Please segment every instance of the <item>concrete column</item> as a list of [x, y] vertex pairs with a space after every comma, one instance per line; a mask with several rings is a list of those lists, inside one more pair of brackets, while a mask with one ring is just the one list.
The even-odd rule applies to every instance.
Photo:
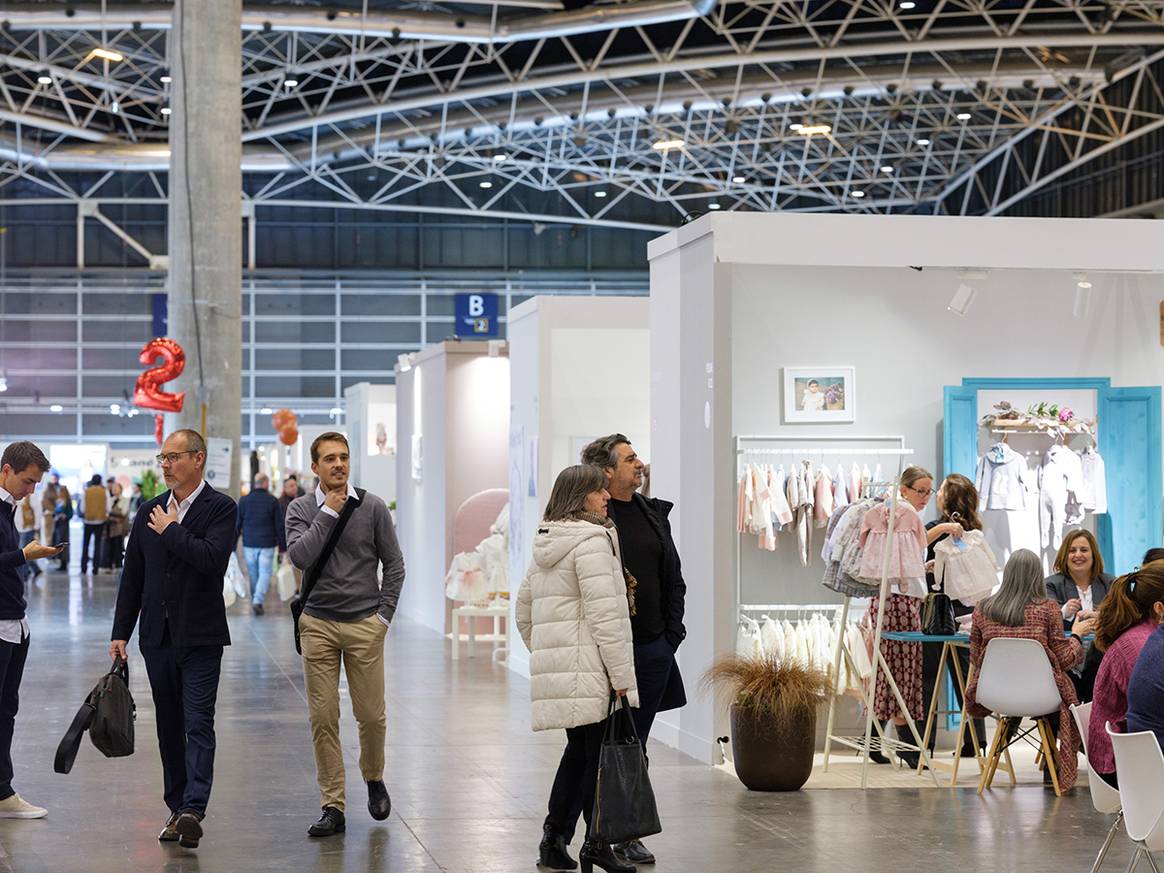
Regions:
[[169, 117], [171, 153], [169, 204], [169, 333], [187, 352], [186, 372], [167, 389], [187, 391], [184, 411], [167, 417], [167, 430], [191, 426], [208, 436], [229, 439], [234, 444], [230, 491], [237, 499], [241, 422], [241, 273], [242, 251], [241, 212], [241, 0], [176, 0], [170, 38], [172, 113]]

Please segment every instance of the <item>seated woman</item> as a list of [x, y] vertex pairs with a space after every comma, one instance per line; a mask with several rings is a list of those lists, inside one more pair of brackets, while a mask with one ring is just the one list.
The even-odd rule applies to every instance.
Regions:
[[1105, 728], [1109, 721], [1121, 734], [1127, 731], [1128, 688], [1131, 676], [1145, 643], [1164, 617], [1164, 561], [1158, 560], [1114, 581], [1098, 614], [1094, 647], [1104, 654], [1095, 682], [1093, 703], [1088, 729], [1088, 756], [1092, 769], [1113, 786], [1117, 787], [1115, 762], [1110, 740]]
[[1063, 791], [1070, 789], [1076, 781], [1077, 771], [1076, 755], [1080, 741], [1067, 707], [1077, 702], [1075, 691], [1067, 676], [1066, 670], [1079, 664], [1082, 658], [1082, 636], [1091, 632], [1095, 619], [1076, 617], [1069, 637], [1063, 634], [1061, 612], [1056, 603], [1048, 598], [1040, 557], [1028, 550], [1020, 549], [1012, 554], [1004, 569], [1003, 580], [999, 591], [975, 606], [970, 641], [970, 659], [976, 673], [967, 690], [969, 713], [976, 718], [990, 716], [990, 711], [977, 703], [978, 680], [987, 644], [996, 637], [1033, 639], [1041, 643], [1050, 662], [1061, 699], [1060, 712], [1048, 718], [1059, 739], [1058, 781]]
[[[1060, 604], [1065, 630], [1070, 628], [1076, 616], [1087, 618], [1095, 616], [1109, 589], [1114, 577], [1104, 572], [1104, 563], [1097, 541], [1091, 532], [1081, 529], [1067, 532], [1053, 564], [1054, 574], [1046, 579], [1049, 596]], [[1095, 678], [1099, 669], [1102, 653], [1085, 644], [1085, 658], [1080, 668], [1068, 673], [1081, 702], [1092, 701]]]

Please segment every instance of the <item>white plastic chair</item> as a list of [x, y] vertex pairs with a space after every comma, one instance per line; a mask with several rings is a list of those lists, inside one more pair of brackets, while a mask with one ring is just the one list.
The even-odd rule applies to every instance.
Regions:
[[[1088, 756], [1087, 760], [1088, 782], [1093, 805], [1097, 812], [1117, 815], [1109, 831], [1092, 868], [1092, 873], [1097, 873], [1103, 862], [1123, 819], [1119, 792], [1104, 780], [1092, 767]], [[1087, 740], [1092, 704], [1090, 703], [1072, 705], [1070, 709], [1081, 738], [1084, 754], [1088, 755]]]
[[[1061, 795], [1056, 766], [1057, 762], [1053, 731], [1047, 717], [1059, 710], [1062, 702], [1050, 663], [1041, 643], [1031, 639], [997, 637], [988, 642], [979, 674], [976, 702], [998, 714], [1000, 721], [978, 788], [979, 796], [991, 785], [1003, 753], [1014, 743], [1037, 730], [1043, 757], [1049, 769], [1056, 795]], [[1036, 726], [1020, 734], [1017, 729], [1023, 718], [1033, 718]]]
[[1120, 795], [1125, 827], [1129, 836], [1137, 845], [1137, 853], [1128, 869], [1129, 873], [1133, 871], [1141, 858], [1146, 858], [1154, 873], [1161, 873], [1151, 852], [1164, 850], [1164, 756], [1154, 733], [1148, 731], [1126, 734], [1114, 732], [1109, 721], [1105, 726], [1111, 740], [1116, 761]]

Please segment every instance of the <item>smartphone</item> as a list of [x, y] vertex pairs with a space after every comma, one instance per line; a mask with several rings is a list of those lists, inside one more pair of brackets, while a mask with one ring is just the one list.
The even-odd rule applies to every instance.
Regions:
[[62, 550], [69, 545], [69, 541], [64, 541], [66, 542], [58, 543], [51, 547], [59, 549], [57, 550]]

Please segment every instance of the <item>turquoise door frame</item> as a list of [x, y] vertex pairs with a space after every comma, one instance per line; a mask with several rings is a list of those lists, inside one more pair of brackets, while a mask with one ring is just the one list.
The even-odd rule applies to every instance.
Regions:
[[1137, 565], [1146, 548], [1160, 545], [1164, 526], [1164, 489], [1161, 454], [1162, 434], [1160, 386], [1112, 388], [1108, 378], [1062, 378], [1030, 379], [966, 378], [961, 385], [944, 387], [944, 431], [943, 474], [958, 472], [973, 478], [976, 474], [978, 437], [977, 392], [982, 389], [999, 389], [1053, 391], [1057, 389], [1080, 389], [1097, 391], [1099, 450], [1105, 461], [1109, 514], [1097, 516], [1097, 532], [1101, 549], [1110, 570], [1122, 574]]

